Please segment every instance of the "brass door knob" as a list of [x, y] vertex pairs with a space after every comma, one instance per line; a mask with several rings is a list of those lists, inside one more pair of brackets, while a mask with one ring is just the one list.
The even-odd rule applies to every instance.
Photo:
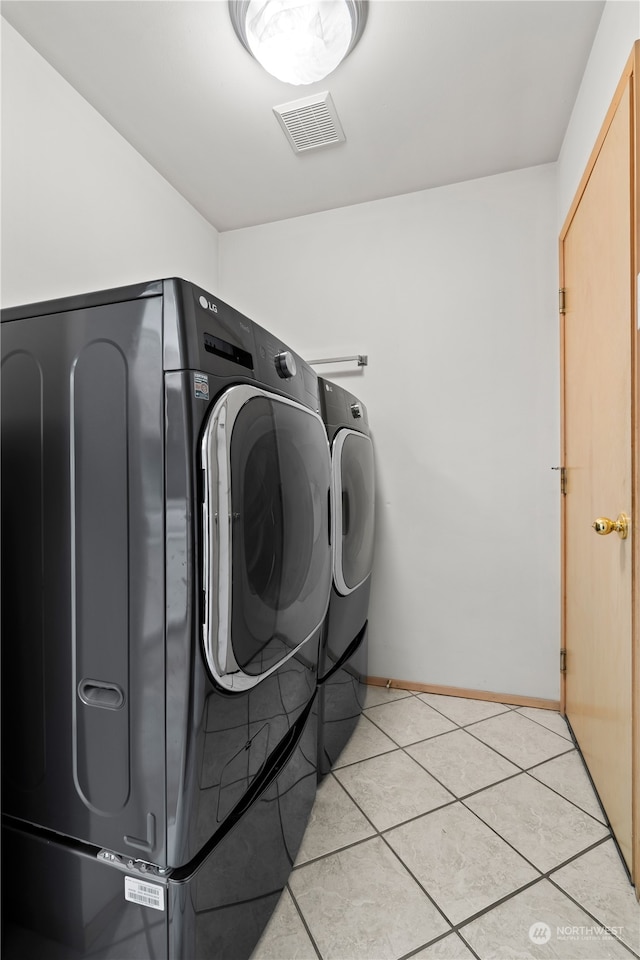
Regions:
[[615, 521], [609, 519], [605, 517], [600, 517], [595, 520], [592, 525], [593, 529], [600, 535], [604, 536], [616, 531], [621, 539], [627, 539], [629, 530], [629, 517], [622, 512]]

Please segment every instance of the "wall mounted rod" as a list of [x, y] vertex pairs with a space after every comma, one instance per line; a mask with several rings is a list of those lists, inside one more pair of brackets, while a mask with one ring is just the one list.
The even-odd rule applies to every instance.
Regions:
[[368, 355], [355, 355], [353, 356], [349, 356], [317, 359], [308, 361], [309, 365], [330, 364], [357, 361], [358, 366], [368, 366]]

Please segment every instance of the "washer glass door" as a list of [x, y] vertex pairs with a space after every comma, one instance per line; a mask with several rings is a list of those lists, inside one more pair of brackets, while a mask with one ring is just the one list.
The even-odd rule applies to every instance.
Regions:
[[330, 459], [325, 430], [319, 415], [301, 404], [249, 385], [238, 385], [227, 390], [213, 407], [204, 430], [201, 450], [204, 479], [203, 541], [204, 647], [209, 669], [217, 681], [228, 690], [245, 690], [273, 672], [312, 636], [324, 620], [331, 586], [331, 558], [328, 534], [329, 517]]
[[374, 471], [373, 448], [369, 437], [356, 431], [345, 429], [338, 432], [334, 440], [332, 453], [333, 551], [334, 581], [339, 594], [347, 595], [361, 585], [371, 573], [374, 541]]

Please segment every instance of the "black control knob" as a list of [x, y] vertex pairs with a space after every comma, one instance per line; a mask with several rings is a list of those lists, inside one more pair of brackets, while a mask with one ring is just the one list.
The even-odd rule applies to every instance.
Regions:
[[296, 375], [296, 364], [295, 359], [291, 352], [287, 350], [277, 354], [274, 359], [276, 371], [279, 377], [286, 379], [290, 379]]

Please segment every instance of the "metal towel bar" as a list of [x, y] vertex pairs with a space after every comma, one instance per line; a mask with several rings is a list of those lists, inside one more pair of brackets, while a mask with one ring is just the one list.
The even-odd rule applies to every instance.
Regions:
[[364, 366], [368, 365], [368, 355], [355, 355], [353, 356], [349, 356], [317, 359], [308, 361], [309, 365], [330, 364], [357, 361], [358, 366]]

